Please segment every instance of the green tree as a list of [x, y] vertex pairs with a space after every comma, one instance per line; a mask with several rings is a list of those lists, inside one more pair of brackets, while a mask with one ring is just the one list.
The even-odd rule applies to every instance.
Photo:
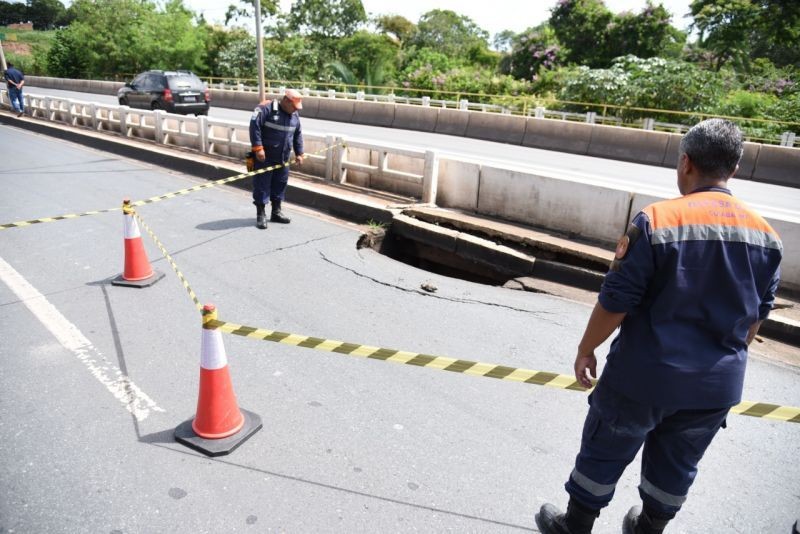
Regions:
[[292, 6], [288, 19], [290, 29], [308, 35], [320, 38], [344, 37], [349, 36], [356, 32], [359, 27], [367, 21], [366, 13], [360, 0], [297, 0]]
[[[349, 78], [346, 74], [350, 72], [357, 84], [364, 84], [371, 87], [383, 85], [394, 77], [400, 47], [388, 36], [384, 34], [375, 34], [365, 31], [360, 31], [351, 36], [340, 40], [337, 45], [337, 54], [340, 59], [338, 63], [333, 63], [335, 71], [342, 75], [339, 79]], [[338, 67], [345, 66], [346, 70]]]
[[760, 57], [768, 58], [778, 66], [792, 65], [800, 68], [800, 50], [796, 44], [800, 38], [800, 3], [786, 0], [695, 0], [689, 5], [693, 19], [692, 28], [699, 32], [699, 44], [713, 54], [714, 66], [718, 70], [726, 63], [732, 63], [738, 68], [749, 71], [751, 67], [751, 60]]
[[412, 44], [419, 48], [429, 48], [454, 58], [468, 56], [471, 51], [488, 48], [488, 32], [482, 29], [471, 19], [449, 10], [434, 9], [423, 14], [419, 20], [416, 33], [413, 38]]
[[413, 37], [417, 30], [416, 24], [399, 15], [381, 15], [376, 18], [375, 25], [378, 31], [392, 38], [401, 48]]
[[65, 69], [74, 72], [79, 69], [83, 77], [129, 76], [150, 68], [204, 70], [205, 38], [208, 34], [194, 25], [192, 12], [183, 5], [182, 0], [169, 0], [162, 11], [157, 11], [155, 4], [138, 0], [76, 0], [71, 7], [75, 18], [72, 24], [61, 32], [48, 58], [48, 64], [55, 71], [59, 70], [58, 63], [65, 62]]
[[63, 29], [57, 31], [52, 45], [47, 55], [47, 62], [48, 74], [52, 76], [66, 78], [86, 78], [90, 77], [90, 73], [88, 55], [83, 52], [83, 43], [80, 41], [79, 32]]
[[678, 57], [685, 41], [685, 35], [670, 24], [671, 15], [661, 4], [655, 5], [649, 0], [643, 10], [637, 14], [626, 12], [616, 15], [607, 9], [602, 0], [561, 0], [551, 11], [549, 22], [563, 48], [564, 58], [567, 62], [592, 67], [608, 67], [615, 57], [631, 54], [644, 58], [658, 56]]
[[741, 68], [748, 69], [749, 63], [752, 31], [757, 27], [759, 7], [748, 0], [695, 0], [690, 5], [691, 14], [693, 18], [692, 28], [699, 32], [699, 45], [713, 53], [713, 62], [715, 70], [720, 70], [725, 63], [732, 62]]
[[331, 61], [334, 57], [325, 55], [322, 50], [315, 42], [308, 38], [300, 35], [293, 35], [283, 39], [272, 39], [266, 40], [264, 45], [265, 65], [265, 76], [269, 79], [297, 81], [327, 80], [325, 67], [326, 63]]
[[[224, 24], [227, 26], [233, 21], [244, 19], [248, 21], [254, 20], [254, 2], [250, 0], [239, 0], [238, 4], [230, 4], [226, 11]], [[279, 13], [279, 6], [277, 0], [260, 0], [262, 23], [272, 17]]]
[[33, 24], [34, 29], [39, 30], [47, 30], [54, 29], [62, 18], [66, 15], [66, 7], [58, 0], [27, 0], [27, 14], [29, 19]]
[[25, 22], [29, 20], [28, 10], [28, 6], [23, 3], [9, 2], [0, 0], [0, 25], [7, 26], [7, 25], [21, 22]]
[[543, 70], [553, 70], [563, 62], [563, 52], [554, 31], [546, 22], [534, 28], [531, 28], [515, 36], [512, 41], [511, 51], [503, 65], [502, 72], [510, 74], [516, 78], [536, 81]]
[[611, 59], [630, 54], [640, 58], [661, 57], [680, 57], [687, 35], [671, 25], [671, 16], [661, 3], [655, 7], [649, 0], [646, 6], [640, 13], [623, 12], [615, 16], [610, 25], [606, 29], [606, 56]]
[[607, 28], [612, 24], [614, 16], [606, 7], [602, 0], [562, 0], [552, 9], [549, 24], [553, 29], [558, 40], [563, 46], [564, 58], [566, 62], [593, 67], [604, 67], [609, 65], [611, 60], [606, 53], [607, 39]]

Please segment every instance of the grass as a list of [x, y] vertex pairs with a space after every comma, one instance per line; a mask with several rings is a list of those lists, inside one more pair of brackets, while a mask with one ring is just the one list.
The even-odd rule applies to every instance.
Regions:
[[[0, 26], [0, 33], [6, 34], [2, 45], [7, 62], [12, 63], [28, 74], [44, 74], [43, 69], [45, 59], [55, 37], [55, 30], [49, 30], [45, 31], [12, 29]], [[23, 51], [16, 50], [19, 44], [28, 45], [27, 50]]]

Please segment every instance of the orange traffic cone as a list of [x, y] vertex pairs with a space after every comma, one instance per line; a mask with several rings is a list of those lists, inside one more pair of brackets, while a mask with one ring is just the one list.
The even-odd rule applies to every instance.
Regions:
[[175, 431], [175, 438], [180, 443], [211, 456], [227, 455], [261, 428], [261, 418], [254, 413], [239, 409], [228, 369], [227, 358], [220, 331], [212, 326], [212, 321], [216, 321], [217, 313], [214, 305], [208, 304], [203, 307], [203, 327], [201, 341], [201, 359], [199, 393], [195, 419], [183, 422]]
[[124, 219], [124, 272], [113, 280], [111, 284], [132, 287], [148, 287], [164, 277], [163, 273], [153, 270], [148, 260], [142, 240], [138, 224], [134, 216], [135, 212], [128, 199], [124, 199], [122, 208]]

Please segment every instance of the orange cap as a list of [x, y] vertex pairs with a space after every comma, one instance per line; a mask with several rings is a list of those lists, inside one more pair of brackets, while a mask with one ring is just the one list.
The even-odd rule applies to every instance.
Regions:
[[291, 101], [295, 108], [299, 110], [302, 109], [302, 101], [303, 97], [301, 93], [293, 89], [287, 89], [285, 93], [284, 98], [285, 98]]

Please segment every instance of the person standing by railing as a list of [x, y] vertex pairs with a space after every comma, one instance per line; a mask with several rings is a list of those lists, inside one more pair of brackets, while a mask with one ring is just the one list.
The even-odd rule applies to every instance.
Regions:
[[276, 169], [254, 175], [253, 197], [257, 210], [256, 226], [260, 229], [267, 229], [265, 212], [265, 206], [268, 201], [272, 204], [270, 222], [288, 224], [291, 220], [283, 215], [281, 208], [288, 182], [289, 170], [288, 163], [293, 149], [297, 163], [303, 164], [303, 139], [298, 110], [302, 109], [302, 94], [289, 88], [280, 100], [264, 101], [256, 107], [250, 121], [249, 134], [253, 152], [255, 157], [254, 166], [256, 170], [275, 165], [283, 165]]
[[8, 63], [8, 67], [4, 74], [5, 79], [12, 108], [17, 114], [18, 116], [22, 116], [24, 112], [24, 101], [22, 89], [25, 83], [24, 79], [24, 75], [21, 71], [14, 67], [13, 63]]

